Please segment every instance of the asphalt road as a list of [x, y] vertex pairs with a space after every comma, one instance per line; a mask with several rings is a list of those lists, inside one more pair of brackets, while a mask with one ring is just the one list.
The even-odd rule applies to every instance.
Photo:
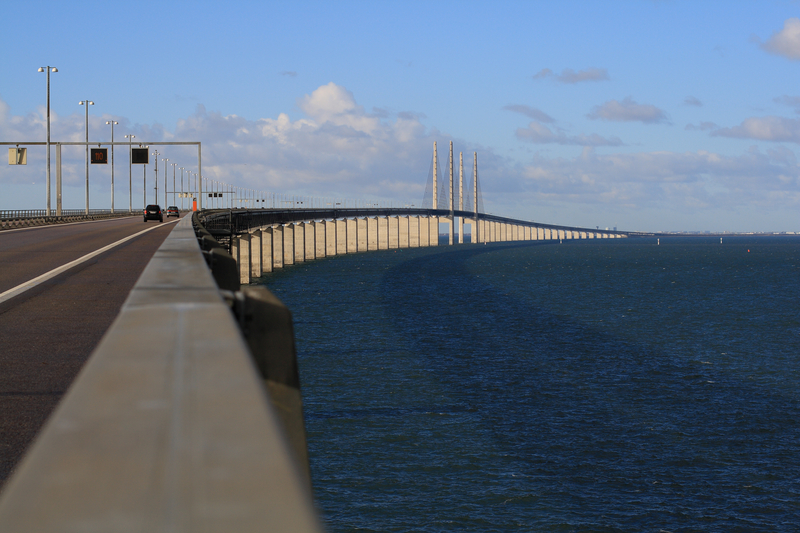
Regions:
[[139, 276], [175, 224], [151, 221], [144, 225], [140, 216], [129, 218], [0, 232], [0, 294], [10, 289], [103, 247], [155, 225], [159, 227], [88, 260], [25, 292], [0, 304], [0, 488], [114, 319]]

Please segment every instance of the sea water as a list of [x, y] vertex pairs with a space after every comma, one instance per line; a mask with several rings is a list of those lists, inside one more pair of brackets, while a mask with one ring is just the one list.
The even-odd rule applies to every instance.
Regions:
[[800, 531], [800, 237], [663, 238], [641, 239], [490, 244], [374, 252], [337, 257], [296, 265], [261, 279], [291, 308], [294, 319], [315, 499], [328, 531]]

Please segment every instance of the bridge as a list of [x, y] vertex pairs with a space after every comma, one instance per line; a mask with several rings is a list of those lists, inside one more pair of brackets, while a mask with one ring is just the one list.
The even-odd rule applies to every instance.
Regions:
[[[439, 224], [447, 224], [449, 246], [465, 242], [464, 226], [471, 226], [472, 245], [514, 241], [558, 241], [623, 238], [629, 233], [535, 223], [480, 213], [476, 179], [472, 210], [457, 208], [451, 191], [449, 205], [441, 206], [435, 193], [430, 208], [205, 209], [182, 218], [151, 257], [108, 329], [0, 493], [0, 531], [184, 531], [201, 530], [274, 531], [321, 531], [313, 506], [300, 392], [290, 312], [266, 288], [248, 284], [262, 274], [297, 263], [342, 254], [440, 245]], [[4, 304], [13, 307], [17, 294], [9, 294]], [[448, 186], [453, 190], [452, 169]]]

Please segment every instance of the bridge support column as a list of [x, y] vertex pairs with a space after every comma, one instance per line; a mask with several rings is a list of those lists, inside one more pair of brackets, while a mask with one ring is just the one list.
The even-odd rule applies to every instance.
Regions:
[[378, 250], [387, 250], [389, 247], [389, 225], [387, 217], [380, 217], [377, 219], [378, 241]]
[[[230, 242], [230, 253], [233, 259], [236, 261], [237, 269], [241, 272], [241, 264], [239, 259], [240, 255], [240, 238], [237, 236], [232, 236]], [[240, 280], [241, 278], [241, 273], [240, 274]]]
[[294, 245], [294, 253], [295, 263], [305, 262], [305, 235], [303, 226], [302, 222], [293, 224], [293, 229], [295, 238]]
[[398, 216], [398, 248], [409, 248], [409, 216]]
[[262, 231], [258, 229], [250, 233], [250, 254], [251, 278], [258, 278], [262, 276], [262, 247], [261, 243], [262, 239]]
[[272, 242], [273, 232], [273, 227], [262, 228], [261, 237], [261, 242], [262, 274], [265, 272], [273, 272], [273, 246]]
[[284, 227], [281, 225], [277, 225], [272, 228], [273, 262], [273, 268], [278, 269], [283, 268], [283, 263], [284, 253], [283, 249]]
[[294, 229], [294, 225], [290, 223], [283, 226], [284, 233], [283, 243], [284, 247], [283, 254], [284, 257], [283, 262], [284, 266], [294, 265], [295, 260], [294, 250], [295, 244]]
[[244, 234], [237, 237], [234, 237], [232, 241], [232, 251], [237, 252], [233, 256], [237, 261], [239, 271], [240, 283], [247, 286], [250, 282], [250, 272], [251, 268], [250, 261], [250, 234]]
[[326, 223], [323, 219], [323, 221], [314, 221], [315, 232], [315, 258], [322, 258], [326, 257], [327, 253], [326, 246]]
[[333, 256], [337, 255], [337, 229], [336, 225], [335, 220], [325, 220], [325, 232], [326, 252], [326, 256]]
[[464, 239], [463, 235], [464, 231], [464, 221], [463, 217], [458, 217], [458, 222], [457, 226], [458, 232], [458, 238], [457, 242], [460, 244], [464, 244]]
[[426, 247], [430, 246], [430, 222], [429, 218], [425, 216], [426, 217], [419, 217], [419, 247]]
[[378, 250], [378, 218], [374, 217], [366, 219], [367, 227], [367, 250], [372, 251]]
[[420, 216], [408, 216], [408, 224], [409, 228], [408, 233], [408, 240], [409, 238], [408, 246], [414, 248], [420, 246], [419, 237], [419, 224]]
[[316, 254], [315, 227], [313, 222], [304, 222], [303, 225], [304, 230], [305, 252], [305, 260], [310, 261], [316, 259]]
[[450, 216], [445, 218], [445, 220], [448, 225], [448, 245], [452, 246], [454, 243], [454, 217]]
[[388, 219], [388, 245], [389, 249], [395, 249], [399, 247], [399, 224], [398, 217], [394, 216], [390, 216]]
[[361, 218], [356, 219], [357, 229], [357, 252], [363, 252], [368, 251], [368, 240], [367, 219]]
[[355, 253], [358, 251], [357, 240], [357, 219], [346, 219], [346, 224], [347, 252], [349, 254]]
[[336, 255], [343, 255], [347, 253], [347, 220], [336, 220]]
[[439, 242], [439, 217], [433, 216], [429, 218], [429, 246], [438, 246]]

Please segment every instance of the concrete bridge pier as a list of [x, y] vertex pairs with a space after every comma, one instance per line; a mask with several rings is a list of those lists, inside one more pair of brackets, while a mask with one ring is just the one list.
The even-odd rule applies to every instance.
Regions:
[[389, 249], [389, 222], [387, 217], [381, 217], [377, 219], [378, 233], [378, 250], [385, 250]]
[[438, 246], [439, 242], [438, 232], [439, 230], [439, 217], [435, 216], [431, 216], [429, 219], [429, 246]]
[[430, 246], [430, 219], [427, 217], [419, 217], [419, 246], [424, 247]]
[[262, 239], [262, 231], [259, 229], [255, 229], [250, 235], [250, 267], [251, 271], [250, 276], [252, 278], [257, 278], [261, 277], [263, 272], [262, 265], [262, 247], [261, 243]]
[[372, 251], [378, 250], [378, 217], [371, 217], [366, 220], [367, 226], [367, 250]]
[[444, 218], [448, 225], [448, 244], [452, 246], [454, 243], [454, 221], [455, 217], [451, 216]]
[[284, 227], [281, 225], [277, 225], [272, 228], [272, 243], [273, 269], [279, 269], [284, 267], [283, 259], [284, 257], [283, 253], [283, 249]]
[[368, 242], [367, 219], [365, 218], [360, 218], [356, 220], [357, 246], [356, 247], [358, 252], [364, 252], [368, 251]]
[[356, 253], [358, 250], [357, 219], [345, 219], [346, 225], [346, 236], [347, 242], [346, 249], [346, 253], [351, 254]]
[[273, 229], [272, 227], [268, 227], [261, 230], [261, 240], [262, 274], [265, 272], [273, 272], [273, 252], [272, 254], [273, 247], [272, 243]]
[[337, 248], [336, 244], [337, 230], [335, 220], [325, 220], [325, 238], [326, 256], [333, 256], [337, 255]]
[[420, 217], [415, 215], [408, 217], [409, 237], [409, 241], [408, 246], [412, 248], [420, 247]]
[[246, 234], [233, 238], [231, 241], [231, 255], [237, 262], [239, 273], [240, 283], [245, 285], [250, 283], [251, 266], [250, 263], [250, 234]]
[[323, 258], [327, 256], [326, 243], [326, 221], [314, 221], [315, 245], [315, 258]]
[[304, 222], [303, 225], [304, 230], [305, 252], [305, 260], [310, 261], [316, 259], [316, 250], [315, 227], [314, 222]]
[[295, 247], [294, 225], [290, 223], [283, 226], [283, 262], [284, 266], [294, 265], [295, 261], [294, 247]]
[[399, 222], [398, 217], [394, 216], [390, 216], [388, 219], [388, 249], [397, 249], [399, 246]]
[[294, 243], [294, 257], [295, 263], [300, 263], [305, 261], [305, 233], [302, 223], [296, 223], [292, 225], [295, 238]]
[[335, 242], [335, 255], [345, 255], [347, 252], [347, 224], [346, 220], [336, 220], [335, 223], [336, 227]]
[[407, 216], [398, 216], [398, 248], [409, 248], [409, 221]]

